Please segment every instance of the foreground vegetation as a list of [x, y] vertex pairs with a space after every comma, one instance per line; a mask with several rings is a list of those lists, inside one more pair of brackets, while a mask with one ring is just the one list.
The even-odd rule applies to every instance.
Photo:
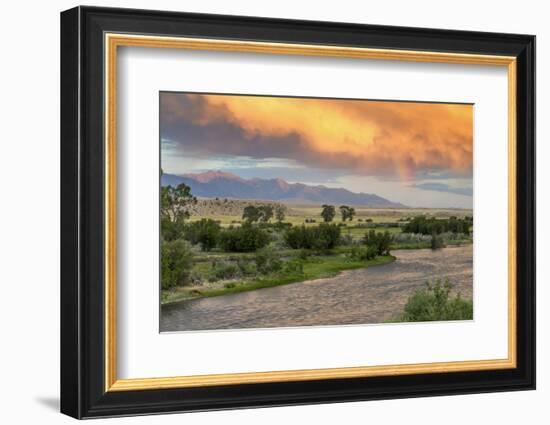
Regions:
[[286, 262], [286, 266], [277, 271], [270, 272], [266, 274], [257, 274], [250, 278], [245, 275], [236, 275], [234, 279], [220, 280], [214, 279], [198, 285], [182, 286], [175, 287], [168, 290], [162, 291], [162, 304], [200, 297], [211, 297], [294, 283], [315, 279], [333, 277], [343, 271], [386, 264], [395, 260], [394, 256], [379, 256], [370, 260], [356, 259], [341, 255], [327, 255], [325, 256], [311, 256], [304, 260], [297, 259]]
[[[297, 221], [294, 209], [278, 203], [262, 203], [258, 201], [197, 200], [185, 184], [174, 187], [163, 187], [161, 193], [161, 302], [166, 303], [191, 298], [216, 296], [333, 276], [345, 270], [368, 267], [394, 261], [391, 250], [425, 248], [438, 249], [448, 245], [471, 243], [472, 218], [466, 215], [445, 217], [392, 215], [392, 221], [379, 221], [377, 217], [365, 217], [365, 209], [346, 206], [323, 205], [316, 208], [316, 216], [309, 213]], [[215, 214], [199, 217], [192, 215], [205, 207], [212, 213], [223, 211], [234, 214], [219, 220]], [[241, 207], [239, 216], [234, 216], [237, 206]]]
[[408, 300], [402, 313], [388, 322], [412, 322], [435, 321], [460, 320], [473, 320], [473, 303], [471, 299], [465, 299], [461, 298], [460, 293], [453, 297], [451, 295], [452, 285], [447, 278], [443, 283], [439, 278], [433, 284], [426, 282], [425, 287], [416, 291]]

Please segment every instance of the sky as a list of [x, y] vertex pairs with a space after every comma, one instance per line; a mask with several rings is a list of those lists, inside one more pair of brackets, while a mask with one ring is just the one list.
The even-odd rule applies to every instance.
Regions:
[[413, 207], [454, 208], [472, 208], [473, 169], [473, 106], [469, 104], [452, 104], [342, 99], [331, 99], [161, 92], [160, 100], [161, 165], [165, 173], [183, 174], [217, 170], [233, 173], [243, 178], [281, 178], [289, 182], [344, 188], [354, 192], [374, 193], [387, 199]]

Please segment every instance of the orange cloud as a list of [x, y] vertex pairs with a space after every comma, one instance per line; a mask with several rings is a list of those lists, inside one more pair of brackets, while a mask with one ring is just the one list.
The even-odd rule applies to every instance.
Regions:
[[296, 135], [316, 157], [346, 156], [353, 159], [351, 166], [353, 172], [365, 175], [379, 173], [383, 167], [386, 174], [397, 174], [408, 181], [418, 169], [439, 169], [450, 170], [463, 174], [471, 172], [472, 166], [473, 132], [473, 105], [377, 101], [221, 95], [187, 95], [191, 100], [200, 98], [203, 108], [173, 108], [168, 106], [175, 99], [165, 98], [167, 109], [173, 111], [170, 120], [184, 119], [203, 126], [222, 121], [242, 129], [251, 144], [259, 137], [280, 138]]

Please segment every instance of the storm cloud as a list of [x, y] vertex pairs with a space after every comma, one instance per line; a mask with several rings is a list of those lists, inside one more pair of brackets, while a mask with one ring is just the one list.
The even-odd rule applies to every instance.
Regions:
[[161, 139], [170, 145], [175, 152], [205, 158], [222, 155], [246, 156], [252, 158], [282, 158], [298, 162], [305, 166], [331, 170], [347, 170], [348, 174], [394, 178], [411, 182], [415, 175], [436, 171], [455, 176], [472, 177], [473, 105], [327, 99], [170, 93], [161, 93], [160, 113]]

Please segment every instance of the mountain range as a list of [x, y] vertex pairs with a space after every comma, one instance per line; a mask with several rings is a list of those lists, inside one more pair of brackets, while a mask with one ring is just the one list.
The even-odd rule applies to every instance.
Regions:
[[345, 204], [359, 206], [397, 208], [406, 207], [403, 205], [386, 199], [375, 194], [363, 193], [355, 193], [343, 188], [330, 188], [320, 185], [313, 186], [300, 183], [289, 183], [280, 178], [268, 179], [255, 178], [251, 179], [244, 179], [234, 174], [220, 171], [208, 171], [203, 173], [178, 175], [172, 174], [162, 174], [161, 181], [162, 186], [176, 186], [182, 182], [190, 187], [193, 195], [203, 198], [214, 198], [251, 199], [298, 203], [327, 204]]

